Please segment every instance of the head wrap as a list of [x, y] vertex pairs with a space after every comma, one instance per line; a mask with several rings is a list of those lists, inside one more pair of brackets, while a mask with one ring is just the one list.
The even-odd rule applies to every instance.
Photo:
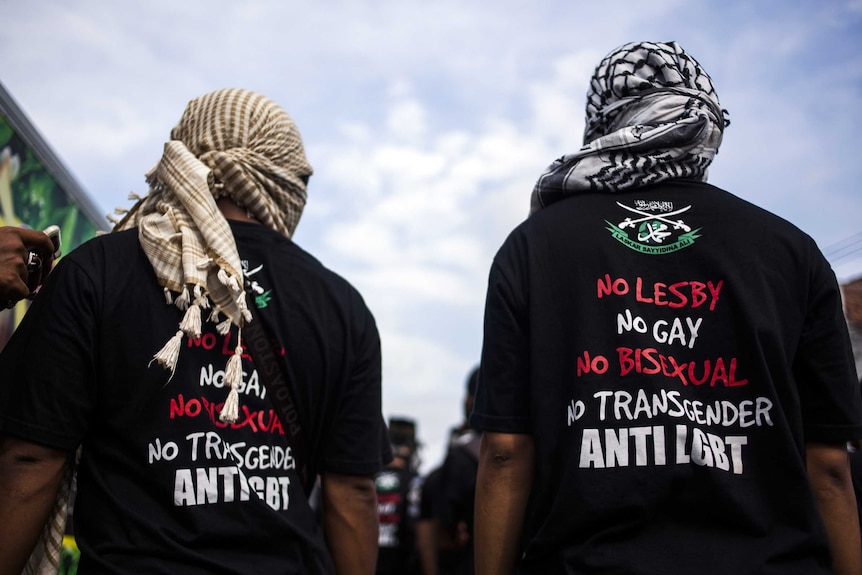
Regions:
[[551, 164], [537, 182], [531, 198], [531, 213], [574, 193], [593, 191], [615, 192], [656, 183], [673, 178], [682, 178], [706, 181], [708, 167], [718, 150], [727, 121], [710, 78], [700, 65], [675, 42], [661, 43], [640, 42], [626, 44], [609, 53], [596, 68], [587, 94], [586, 121], [583, 147], [575, 153], [561, 157]]
[[[186, 311], [176, 333], [154, 357], [154, 361], [174, 372], [183, 336], [201, 337], [201, 310], [212, 308], [209, 319], [223, 336], [235, 325], [238, 329], [252, 318], [246, 304], [240, 259], [230, 227], [215, 203], [217, 199], [226, 195], [262, 224], [290, 237], [295, 229], [306, 201], [306, 181], [313, 171], [306, 160], [300, 135], [292, 120], [282, 108], [264, 96], [242, 89], [222, 89], [191, 100], [177, 125], [173, 129], [160, 160], [146, 175], [150, 190], [115, 227], [114, 231], [137, 227], [140, 243], [165, 293], [167, 303]], [[223, 421], [233, 422], [237, 416], [237, 388], [241, 375], [241, 336], [239, 332], [235, 352], [228, 362], [225, 378], [231, 389], [220, 416]], [[220, 321], [219, 313], [227, 318]]]

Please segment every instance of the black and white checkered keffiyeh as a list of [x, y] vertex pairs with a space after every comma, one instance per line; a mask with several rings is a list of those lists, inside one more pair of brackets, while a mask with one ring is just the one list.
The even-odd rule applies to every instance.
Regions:
[[638, 42], [624, 45], [609, 53], [597, 67], [590, 83], [587, 98], [584, 146], [577, 152], [561, 157], [551, 164], [537, 182], [531, 198], [531, 213], [575, 193], [593, 191], [617, 192], [676, 178], [706, 181], [708, 167], [717, 153], [727, 121], [710, 78], [700, 65], [675, 42], [660, 43]]
[[[183, 337], [200, 337], [203, 309], [212, 309], [208, 319], [217, 325], [219, 333], [225, 334], [234, 326], [241, 328], [251, 317], [246, 305], [240, 259], [230, 227], [215, 203], [217, 198], [227, 195], [262, 224], [290, 237], [298, 222], [306, 201], [306, 181], [313, 171], [306, 159], [300, 135], [293, 121], [283, 109], [266, 97], [245, 89], [223, 89], [192, 99], [165, 146], [163, 155], [155, 167], [146, 174], [150, 190], [115, 227], [115, 231], [137, 227], [140, 243], [166, 295], [167, 301], [186, 311], [176, 333], [154, 357], [154, 361], [174, 372]], [[236, 351], [228, 362], [225, 379], [231, 390], [220, 415], [223, 421], [232, 422], [237, 418], [237, 387], [241, 373], [241, 336]]]

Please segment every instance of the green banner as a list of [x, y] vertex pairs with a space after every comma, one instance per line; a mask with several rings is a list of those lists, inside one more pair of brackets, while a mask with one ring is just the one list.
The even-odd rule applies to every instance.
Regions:
[[[90, 220], [44, 165], [37, 154], [12, 127], [7, 118], [0, 114], [0, 226], [25, 226], [35, 229], [44, 229], [50, 225], [58, 225], [61, 229], [61, 253], [67, 253], [82, 243], [94, 237], [99, 228], [96, 223]], [[27, 308], [27, 301], [22, 301], [11, 310], [0, 311], [0, 350], [5, 345]]]

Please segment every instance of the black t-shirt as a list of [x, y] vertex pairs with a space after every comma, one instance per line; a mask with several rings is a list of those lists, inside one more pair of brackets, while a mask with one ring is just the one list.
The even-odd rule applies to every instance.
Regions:
[[464, 523], [472, 540], [474, 511], [474, 498], [478, 461], [480, 435], [471, 430], [463, 434], [454, 440], [448, 451], [441, 469], [439, 506], [437, 511], [444, 527], [453, 532], [457, 532], [459, 523]]
[[[239, 418], [235, 424], [222, 424], [217, 417], [228, 391], [224, 383], [225, 366], [236, 345], [237, 329], [222, 337], [208, 322], [200, 339], [184, 339], [174, 377], [150, 359], [176, 331], [183, 312], [167, 304], [137, 239], [137, 230], [98, 237], [63, 257], [0, 357], [0, 431], [49, 446], [72, 450], [83, 445], [75, 512], [76, 540], [82, 552], [79, 573], [331, 573], [333, 568], [320, 530], [308, 506], [284, 431], [249, 356], [243, 356], [243, 382], [239, 390]], [[380, 343], [374, 320], [357, 291], [285, 237], [263, 226], [231, 221], [249, 289], [284, 351], [302, 421], [311, 472], [372, 475], [382, 467], [382, 418], [380, 408]]]
[[435, 502], [439, 497], [439, 481], [442, 467], [435, 468], [425, 476], [422, 482], [420, 495], [419, 520], [430, 520], [436, 518], [435, 511]]
[[471, 429], [454, 439], [450, 446], [440, 472], [439, 485], [439, 495], [436, 512], [441, 522], [441, 526], [454, 540], [458, 541], [462, 533], [466, 535], [466, 541], [461, 549], [450, 555], [453, 572], [462, 575], [474, 574], [474, 507], [480, 436]]
[[862, 436], [862, 407], [836, 278], [812, 239], [784, 220], [705, 183], [674, 182], [623, 193], [578, 195], [541, 210], [513, 231], [494, 259], [489, 279], [480, 377], [472, 425], [480, 430], [533, 435], [538, 463], [524, 529], [520, 573], [540, 574], [573, 573], [753, 573], [812, 574], [831, 572], [828, 544], [807, 480], [804, 456], [805, 441], [838, 442]]
[[[444, 491], [446, 487], [444, 480], [444, 466], [448, 458], [448, 452], [444, 464], [432, 470], [425, 478], [422, 484], [419, 514], [419, 520], [431, 522], [433, 527], [436, 540], [437, 564], [439, 575], [464, 575], [473, 572], [472, 549], [460, 540], [457, 525], [453, 525], [450, 515], [448, 520], [442, 516], [447, 514], [445, 500], [448, 496]], [[475, 483], [475, 467], [472, 474]], [[449, 525], [443, 525], [448, 521]]]
[[419, 559], [416, 546], [416, 526], [420, 513], [421, 477], [412, 469], [388, 465], [383, 471], [379, 472], [375, 478], [377, 497], [379, 528], [378, 538], [379, 550], [376, 571], [377, 575], [412, 575], [419, 572]]

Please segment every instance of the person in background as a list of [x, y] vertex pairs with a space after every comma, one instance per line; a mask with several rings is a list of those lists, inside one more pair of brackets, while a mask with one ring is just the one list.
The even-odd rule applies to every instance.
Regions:
[[473, 408], [479, 368], [476, 365], [469, 373], [466, 379], [464, 394], [461, 405], [462, 413], [462, 418], [461, 422], [450, 429], [449, 444], [450, 447], [464, 436], [472, 437], [475, 433], [470, 424], [470, 418]]
[[375, 476], [379, 522], [378, 555], [376, 570], [377, 575], [420, 575], [421, 569], [416, 542], [416, 524], [419, 513], [419, 502], [421, 486], [421, 478], [418, 472], [417, 442], [414, 420], [405, 418], [390, 418], [388, 425], [393, 454], [393, 461]]
[[[158, 163], [146, 176], [151, 189], [110, 233], [79, 246], [58, 263], [0, 358], [0, 573], [19, 573], [44, 543], [63, 496], [70, 455], [80, 448], [74, 515], [81, 573], [288, 573], [372, 575], [377, 554], [377, 521], [374, 476], [383, 466], [380, 339], [374, 319], [358, 291], [291, 240], [306, 201], [311, 172], [296, 125], [283, 109], [265, 96], [243, 89], [223, 89], [190, 100]], [[293, 409], [281, 410], [263, 380], [262, 366], [285, 372]], [[245, 339], [259, 321], [267, 332], [275, 360], [250, 356]], [[319, 525], [308, 503], [307, 486], [320, 476], [324, 525]]]
[[[50, 272], [53, 261], [54, 247], [49, 237], [43, 232], [26, 228], [13, 226], [0, 226], [0, 303], [7, 307], [29, 296], [37, 285], [41, 284]], [[31, 253], [36, 253], [38, 265], [33, 266]]]
[[478, 373], [478, 367], [471, 369], [466, 380], [464, 399], [462, 404], [463, 422], [450, 431], [450, 443], [444, 460], [438, 471], [428, 475], [429, 489], [426, 495], [432, 501], [425, 506], [430, 509], [436, 535], [433, 539], [435, 545], [437, 562], [440, 573], [463, 575], [473, 573], [473, 506], [480, 437], [469, 425], [469, 418], [472, 411]]
[[472, 425], [483, 433], [477, 485], [475, 535], [477, 573], [481, 575], [605, 573], [697, 573], [701, 575], [756, 573], [860, 575], [862, 548], [846, 443], [862, 436], [862, 405], [837, 279], [813, 239], [788, 222], [706, 182], [708, 168], [719, 148], [727, 123], [711, 79], [701, 65], [676, 42], [635, 42], [616, 48], [600, 62], [589, 84], [583, 147], [556, 160], [536, 182], [529, 218], [511, 233], [493, 259], [488, 282], [480, 376]]
[[470, 568], [469, 561], [466, 557], [466, 550], [469, 540], [466, 523], [457, 524], [453, 527], [445, 525], [441, 517], [441, 511], [443, 494], [442, 477], [443, 467], [442, 464], [428, 473], [423, 479], [421, 487], [419, 515], [417, 521], [417, 545], [424, 575], [456, 575]]
[[435, 498], [438, 488], [440, 470], [439, 466], [430, 471], [422, 480], [420, 495], [419, 514], [417, 518], [416, 535], [417, 550], [423, 575], [439, 575], [444, 572], [440, 569], [438, 533], [440, 532], [439, 521], [434, 512]]

